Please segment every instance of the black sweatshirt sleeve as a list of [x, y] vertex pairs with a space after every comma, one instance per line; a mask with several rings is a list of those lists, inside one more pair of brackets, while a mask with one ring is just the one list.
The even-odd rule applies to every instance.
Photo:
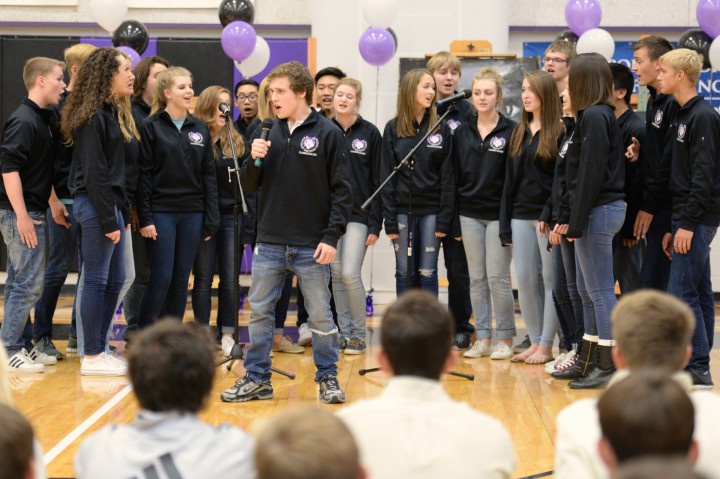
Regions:
[[2, 138], [2, 145], [0, 151], [0, 167], [2, 173], [8, 173], [20, 171], [30, 156], [35, 134], [35, 127], [32, 123], [20, 121], [16, 119], [12, 119], [6, 125]]
[[[398, 234], [399, 230], [397, 218], [394, 185], [395, 178], [387, 183], [381, 192], [382, 205], [386, 234]], [[387, 178], [396, 166], [393, 150], [393, 144], [395, 138], [392, 126], [389, 122], [386, 127], [383, 135], [381, 151], [382, 173], [383, 178]]]
[[444, 139], [448, 146], [444, 151], [444, 157], [441, 164], [440, 173], [441, 202], [439, 212], [436, 222], [436, 231], [447, 234], [451, 233], [451, 228], [456, 207], [454, 170], [452, 161], [453, 139], [453, 135], [448, 127], [444, 125], [442, 133]]
[[690, 157], [693, 161], [692, 166], [692, 176], [689, 194], [681, 213], [680, 228], [693, 231], [702, 218], [707, 205], [711, 203], [713, 181], [716, 176], [715, 165], [715, 155], [717, 155], [718, 139], [718, 132], [713, 130], [717, 123], [707, 120], [703, 121], [695, 121], [693, 127], [692, 145]]
[[513, 159], [508, 155], [506, 162], [505, 180], [501, 199], [499, 223], [499, 233], [501, 244], [507, 246], [512, 244], [512, 233], [511, 222], [513, 206], [513, 184], [514, 174]]
[[74, 155], [77, 155], [88, 195], [91, 202], [98, 214], [104, 233], [108, 234], [117, 231], [119, 227], [115, 214], [115, 206], [111, 192], [110, 178], [103, 140], [106, 124], [98, 112], [91, 119], [76, 130], [74, 137]]
[[220, 224], [220, 218], [218, 202], [218, 194], [217, 175], [213, 150], [213, 146], [210, 142], [206, 142], [202, 159], [202, 167], [204, 198], [204, 210], [203, 237], [213, 236], [217, 231]]
[[145, 121], [142, 126], [140, 133], [141, 138], [139, 151], [138, 164], [138, 182], [136, 194], [136, 201], [138, 217], [141, 227], [153, 225], [151, 198], [152, 194], [152, 175], [154, 159], [154, 149], [155, 137], [151, 122]]
[[339, 129], [333, 129], [328, 134], [328, 147], [327, 151], [328, 171], [328, 176], [330, 184], [330, 199], [331, 203], [328, 226], [324, 231], [321, 242], [337, 248], [337, 243], [340, 237], [345, 233], [352, 209], [353, 203], [352, 189], [350, 182], [350, 168], [348, 154], [342, 134]]
[[[371, 157], [371, 193], [375, 192], [384, 178], [382, 175], [382, 138], [378, 130], [374, 128], [371, 138], [371, 147], [370, 151]], [[369, 207], [368, 224], [368, 234], [372, 234], [379, 235], [382, 228], [382, 199], [378, 196], [372, 202]]]
[[248, 210], [248, 214], [244, 216], [240, 235], [240, 239], [243, 244], [249, 244], [254, 245], [256, 240], [257, 220], [257, 195], [260, 193], [248, 193], [243, 190]]

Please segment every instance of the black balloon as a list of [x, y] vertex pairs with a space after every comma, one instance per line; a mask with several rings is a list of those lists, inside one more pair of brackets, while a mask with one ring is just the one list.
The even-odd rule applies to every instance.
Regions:
[[386, 30], [389, 32], [393, 39], [395, 43], [395, 48], [394, 53], [396, 53], [398, 48], [398, 39], [396, 34], [392, 28], [390, 27], [389, 26]]
[[577, 43], [579, 37], [571, 30], [565, 30], [555, 37], [554, 41], [566, 41], [570, 43], [575, 46]]
[[254, 20], [254, 7], [250, 0], [222, 0], [218, 11], [220, 21], [223, 27], [234, 21], [243, 21], [249, 24], [252, 24]]
[[131, 48], [140, 54], [144, 52], [148, 46], [149, 38], [148, 32], [145, 26], [140, 22], [133, 20], [126, 20], [117, 28], [113, 34], [112, 41], [114, 47], [127, 46]]
[[709, 53], [709, 49], [713, 39], [701, 29], [691, 29], [682, 34], [678, 42], [678, 48], [686, 48], [697, 52], [703, 55], [703, 68], [710, 68]]

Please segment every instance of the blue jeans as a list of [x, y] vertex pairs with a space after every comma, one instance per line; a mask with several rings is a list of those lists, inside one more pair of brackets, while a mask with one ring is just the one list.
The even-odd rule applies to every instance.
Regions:
[[164, 305], [166, 315], [182, 320], [187, 302], [189, 276], [202, 239], [203, 212], [176, 213], [170, 212], [156, 212], [152, 215], [157, 234], [157, 240], [145, 239], [151, 270], [151, 280], [145, 292], [141, 305], [138, 324], [141, 329], [151, 325], [157, 320]]
[[[718, 227], [699, 224], [695, 228], [691, 243], [690, 251], [684, 255], [673, 251], [673, 255], [668, 286], [668, 292], [676, 296], [687, 303], [693, 311], [696, 319], [696, 325], [692, 340], [692, 355], [687, 367], [703, 373], [709, 369], [710, 353], [713, 343], [715, 320], [715, 313], [713, 291], [711, 281], [710, 246]], [[673, 224], [673, 233], [677, 232], [679, 224]]]
[[575, 241], [576, 272], [578, 290], [583, 301], [585, 332], [592, 335], [598, 335], [600, 340], [612, 340], [610, 314], [617, 301], [614, 291], [615, 278], [613, 272], [613, 259], [612, 244], [613, 238], [623, 225], [626, 208], [624, 201], [619, 200], [608, 204], [591, 208], [588, 225], [583, 232], [583, 236]]
[[368, 227], [364, 224], [350, 221], [347, 225], [346, 233], [338, 241], [335, 260], [331, 264], [333, 293], [337, 310], [340, 333], [342, 337], [365, 340], [366, 326], [365, 315], [366, 311], [365, 290], [362, 282], [361, 270], [367, 247], [365, 243], [368, 235]]
[[470, 278], [470, 295], [478, 339], [488, 339], [492, 337], [492, 311], [495, 311], [497, 339], [509, 339], [516, 335], [514, 311], [514, 300], [510, 283], [510, 265], [512, 258], [511, 248], [503, 248], [499, 236], [499, 221], [490, 221], [460, 216], [460, 222]]
[[540, 236], [537, 232], [537, 220], [530, 220], [512, 219], [511, 223], [513, 240], [512, 255], [515, 265], [518, 282], [518, 293], [521, 312], [532, 344], [540, 344], [547, 347], [552, 346], [557, 331], [558, 321], [552, 297], [553, 271], [551, 254], [547, 249], [547, 239]]
[[47, 218], [49, 242], [49, 254], [44, 276], [44, 283], [42, 295], [35, 305], [35, 310], [33, 336], [36, 340], [46, 336], [52, 337], [52, 321], [56, 308], [59, 296], [68, 274], [73, 265], [77, 265], [78, 259], [76, 252], [80, 231], [80, 227], [73, 215], [73, 205], [65, 205], [70, 216], [65, 219], [70, 225], [69, 229], [55, 222], [50, 209], [47, 210]]
[[47, 228], [46, 216], [45, 212], [28, 212], [31, 219], [41, 222], [35, 228], [38, 244], [35, 248], [28, 248], [21, 240], [17, 227], [17, 217], [13, 210], [2, 209], [0, 213], [0, 230], [7, 248], [7, 277], [4, 292], [4, 316], [0, 333], [0, 337], [9, 357], [13, 355], [25, 347], [25, 343], [22, 339], [22, 334], [27, 322], [31, 308], [40, 297], [42, 292], [46, 254], [45, 239]]
[[[234, 234], [234, 214], [221, 214], [219, 231], [208, 241], [201, 241], [193, 266], [194, 280], [192, 295], [192, 306], [196, 321], [208, 325], [211, 311], [211, 287], [217, 262], [219, 276], [218, 299], [217, 324], [222, 333], [233, 333], [238, 312], [234, 307], [234, 285], [237, 284], [238, 278], [233, 279], [233, 272], [234, 250], [233, 246]], [[242, 217], [238, 217], [238, 229], [242, 228]], [[243, 247], [238, 238], [240, 252], [241, 256]]]
[[[416, 268], [419, 272], [421, 288], [437, 296], [438, 292], [438, 280], [437, 269], [440, 241], [435, 235], [436, 229], [436, 215], [429, 215], [425, 216], [415, 216], [413, 232], [415, 246], [413, 253], [410, 269], [412, 277], [411, 284], [413, 283]], [[399, 238], [393, 241], [396, 260], [396, 289], [398, 297], [407, 290], [407, 262], [408, 244], [407, 237], [408, 215], [398, 213], [397, 218], [399, 229]], [[418, 265], [414, 264], [417, 258]]]
[[132, 258], [135, 274], [135, 278], [124, 299], [124, 312], [127, 325], [126, 331], [133, 331], [138, 329], [138, 315], [142, 299], [150, 281], [150, 269], [145, 240], [139, 232], [132, 231], [130, 236], [132, 237]]
[[671, 267], [671, 263], [662, 248], [662, 240], [665, 234], [670, 231], [671, 219], [671, 210], [661, 210], [655, 214], [646, 235], [646, 243], [641, 271], [642, 288], [651, 288], [663, 291], [667, 291], [670, 272]]
[[106, 237], [98, 215], [94, 206], [86, 194], [76, 195], [74, 202], [74, 215], [81, 228], [81, 247], [83, 262], [83, 287], [78, 314], [78, 323], [82, 323], [83, 337], [83, 350], [85, 355], [98, 355], [106, 350], [107, 331], [111, 324], [125, 278], [124, 258], [125, 254], [125, 229], [120, 211], [116, 208], [115, 213], [121, 240], [116, 244]]
[[281, 295], [287, 271], [291, 271], [297, 276], [300, 287], [304, 290], [305, 301], [309, 314], [308, 325], [312, 333], [313, 357], [317, 369], [315, 378], [317, 382], [324, 376], [337, 376], [338, 346], [338, 331], [333, 321], [330, 309], [330, 294], [328, 286], [330, 275], [329, 266], [318, 264], [313, 257], [315, 249], [259, 243], [255, 246], [253, 256], [252, 283], [249, 293], [249, 299], [251, 307], [251, 318], [249, 324], [250, 346], [247, 353], [244, 364], [250, 378], [255, 381], [266, 381], [270, 379], [270, 353], [272, 346], [275, 320], [274, 315], [275, 306]]
[[569, 242], [563, 237], [560, 245], [555, 245], [552, 250], [554, 271], [553, 284], [553, 291], [559, 309], [558, 314], [563, 331], [567, 347], [569, 348], [580, 343], [584, 334], [583, 309], [583, 304], [577, 288], [575, 252], [574, 243]]
[[619, 284], [622, 295], [642, 288], [642, 278], [641, 273], [642, 269], [642, 265], [645, 249], [645, 241], [641, 240], [635, 246], [629, 247], [623, 246], [620, 236], [616, 235], [613, 242], [613, 268], [615, 276]]

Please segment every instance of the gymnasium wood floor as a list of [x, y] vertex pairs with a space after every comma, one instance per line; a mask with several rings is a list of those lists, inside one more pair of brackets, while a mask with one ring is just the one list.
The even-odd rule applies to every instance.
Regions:
[[[54, 366], [47, 367], [44, 374], [11, 374], [10, 381], [17, 407], [30, 419], [45, 453], [48, 478], [74, 478], [73, 458], [83, 438], [107, 423], [130, 423], [139, 409], [126, 378], [81, 377], [79, 373], [79, 359], [71, 354]], [[553, 380], [544, 373], [544, 367], [481, 359], [461, 359], [455, 370], [476, 375], [474, 382], [448, 375], [441, 381], [452, 398], [469, 402], [475, 408], [499, 419], [509, 430], [514, 442], [517, 460], [516, 477], [532, 476], [552, 470], [554, 454], [555, 417], [564, 406], [578, 399], [598, 395], [596, 391], [574, 391], [566, 387], [566, 382]], [[317, 399], [317, 389], [313, 379], [314, 367], [309, 347], [303, 355], [275, 353], [273, 366], [297, 374], [294, 381], [278, 375], [273, 376], [275, 399], [237, 404], [225, 404], [218, 398], [222, 391], [232, 385], [242, 370], [238, 367], [229, 372], [225, 367], [218, 368], [214, 389], [207, 408], [202, 414], [203, 419], [213, 424], [230, 423], [247, 430], [257, 418], [270, 415], [291, 405], [314, 404], [336, 411], [343, 405], [321, 405]], [[379, 395], [387, 377], [381, 372], [360, 376], [357, 370], [376, 366], [374, 355], [378, 338], [379, 316], [368, 320], [368, 353], [357, 356], [341, 356], [339, 364], [339, 380], [350, 402]], [[57, 324], [69, 323], [71, 298], [63, 297], [56, 314]], [[713, 375], [720, 380], [720, 353], [715, 349], [712, 353]], [[250, 317], [247, 304], [241, 315], [241, 325], [245, 327]], [[289, 317], [287, 331], [295, 335], [295, 317]], [[58, 340], [54, 342], [63, 353], [68, 341]], [[192, 320], [192, 312], [188, 306], [185, 320]], [[125, 343], [116, 342], [121, 354]], [[524, 326], [518, 316], [518, 329]]]

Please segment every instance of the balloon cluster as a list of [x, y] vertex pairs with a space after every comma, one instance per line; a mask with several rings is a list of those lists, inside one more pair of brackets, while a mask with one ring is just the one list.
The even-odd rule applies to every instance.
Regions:
[[691, 29], [682, 34], [678, 42], [678, 47], [691, 49], [703, 55], [704, 63], [702, 68], [720, 69], [720, 22], [720, 0], [700, 0], [697, 6], [696, 15], [700, 29]]
[[598, 0], [568, 0], [564, 12], [566, 21], [570, 31], [562, 32], [556, 39], [571, 41], [575, 38], [576, 53], [599, 53], [610, 62], [615, 50], [615, 44], [612, 35], [604, 29], [599, 28], [602, 15], [602, 9]]
[[219, 7], [219, 16], [220, 22], [224, 28], [221, 37], [221, 43], [224, 53], [233, 60], [236, 67], [244, 77], [248, 78], [257, 75], [265, 69], [270, 59], [270, 49], [267, 41], [256, 33], [252, 25], [255, 15], [253, 3], [249, 0], [222, 0]]
[[149, 40], [149, 36], [147, 28], [140, 22], [133, 20], [123, 20], [127, 13], [128, 8], [126, 0], [90, 0], [89, 4], [91, 12], [99, 26], [111, 33], [113, 46], [124, 53], [131, 59], [133, 69], [140, 60], [140, 55], [146, 50]]
[[361, 35], [358, 46], [361, 57], [369, 64], [378, 67], [387, 64], [397, 51], [397, 37], [394, 32], [389, 26], [398, 14], [398, 0], [362, 0], [361, 6], [364, 17], [371, 26]]

